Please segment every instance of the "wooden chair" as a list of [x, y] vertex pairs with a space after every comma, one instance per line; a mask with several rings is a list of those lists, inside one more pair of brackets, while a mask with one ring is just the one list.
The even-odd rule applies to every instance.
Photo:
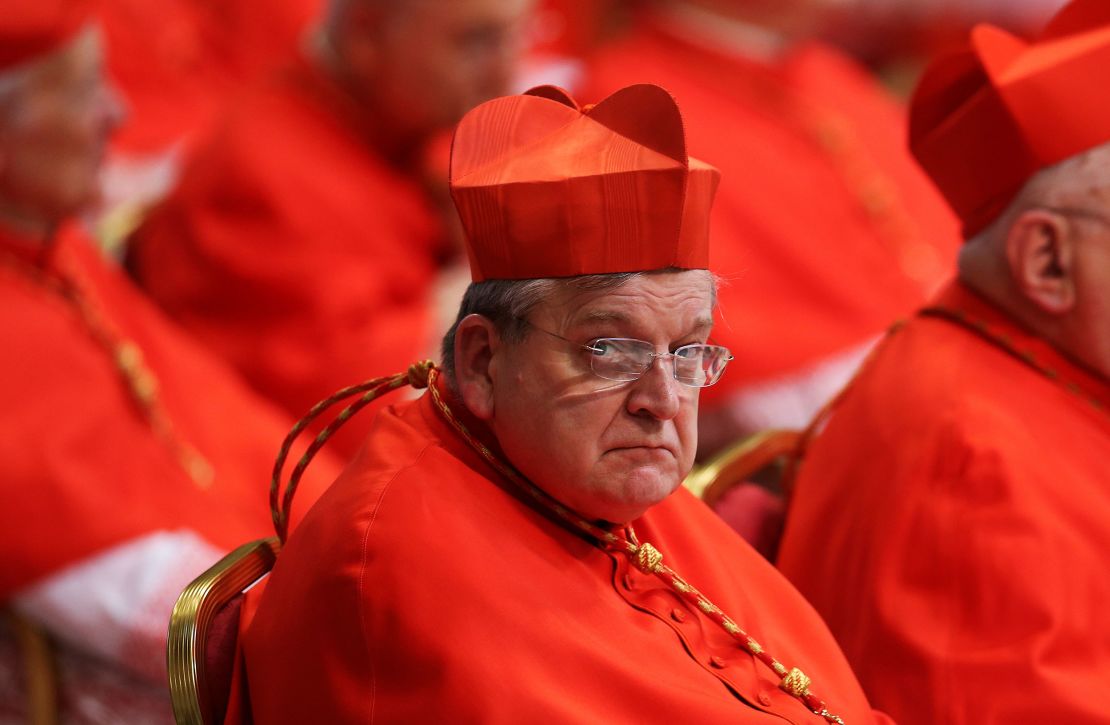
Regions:
[[179, 725], [216, 725], [223, 722], [230, 695], [243, 592], [273, 568], [279, 546], [276, 537], [241, 545], [194, 580], [180, 595], [171, 614], [167, 655], [168, 674], [174, 718]]
[[769, 430], [755, 434], [736, 443], [690, 473], [683, 485], [700, 498], [766, 558], [774, 560], [785, 517], [785, 497], [804, 437], [804, 432], [792, 430]]

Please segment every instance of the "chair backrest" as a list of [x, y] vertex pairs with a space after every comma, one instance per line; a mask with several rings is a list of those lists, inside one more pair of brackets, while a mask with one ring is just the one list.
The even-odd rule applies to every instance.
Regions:
[[732, 487], [755, 480], [768, 469], [775, 467], [774, 484], [780, 483], [779, 478], [784, 471], [794, 463], [805, 433], [795, 430], [773, 429], [754, 434], [734, 444], [703, 465], [694, 469], [684, 481], [685, 486], [712, 508]]
[[168, 675], [174, 718], [179, 725], [217, 725], [223, 722], [229, 696], [243, 592], [273, 568], [279, 545], [276, 537], [241, 545], [194, 580], [180, 595], [171, 614], [167, 652]]
[[785, 499], [789, 491], [789, 481], [798, 462], [805, 433], [791, 430], [768, 430], [743, 439], [692, 472], [684, 482], [684, 486], [698, 496], [743, 538], [766, 558], [773, 561], [776, 555], [785, 520]]

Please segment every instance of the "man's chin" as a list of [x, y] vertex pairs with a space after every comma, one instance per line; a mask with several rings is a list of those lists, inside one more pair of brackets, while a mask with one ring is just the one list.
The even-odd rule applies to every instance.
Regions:
[[[619, 490], [620, 500], [613, 502], [613, 508], [623, 512], [624, 521], [628, 521], [640, 517], [649, 509], [665, 500], [681, 485], [681, 479], [674, 470], [662, 471], [653, 467], [637, 468], [628, 473]], [[623, 521], [614, 521], [619, 524]]]

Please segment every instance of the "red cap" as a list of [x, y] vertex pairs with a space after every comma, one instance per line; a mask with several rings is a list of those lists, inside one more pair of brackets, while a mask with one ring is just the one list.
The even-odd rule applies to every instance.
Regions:
[[1059, 12], [1037, 39], [1029, 43], [993, 26], [981, 25], [972, 30], [969, 48], [939, 59], [927, 70], [912, 100], [910, 114], [910, 142], [913, 153], [963, 222], [965, 236], [970, 238], [990, 224], [1009, 204], [1032, 175], [1049, 166], [1110, 141], [1110, 97], [1104, 91], [1110, 70], [1110, 3], [1106, 0], [1075, 0]]
[[0, 71], [7, 70], [45, 55], [59, 48], [74, 36], [92, 17], [91, 3], [86, 0], [4, 0], [3, 9], [0, 13]]
[[463, 118], [456, 129], [451, 156], [451, 191], [465, 230], [473, 280], [526, 279], [654, 270], [668, 268], [703, 269], [708, 267], [708, 215], [720, 175], [715, 168], [687, 156], [683, 119], [674, 98], [659, 86], [643, 84], [624, 88], [595, 106], [580, 107], [565, 91], [546, 85], [522, 95], [499, 98], [480, 105]]

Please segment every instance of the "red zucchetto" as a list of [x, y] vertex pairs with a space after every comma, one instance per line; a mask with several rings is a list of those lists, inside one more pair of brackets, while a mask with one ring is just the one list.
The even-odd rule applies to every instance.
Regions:
[[46, 54], [58, 48], [71, 38], [92, 16], [91, 4], [85, 0], [4, 0], [3, 9], [0, 13], [0, 72], [8, 70]]
[[972, 31], [970, 48], [937, 60], [926, 72], [914, 96], [910, 113], [911, 150], [964, 223], [965, 238], [976, 235], [1000, 214], [1034, 173], [1110, 140], [1110, 99], [1105, 92], [1110, 71], [1110, 3], [1105, 0], [1075, 0], [1058, 13], [1037, 40], [1026, 42], [990, 25], [981, 25]]
[[550, 86], [490, 101], [467, 113], [456, 130], [451, 155], [451, 191], [465, 230], [473, 280], [521, 279], [654, 270], [668, 268], [703, 269], [708, 267], [708, 216], [720, 174], [714, 168], [688, 156], [682, 117], [673, 96], [658, 86], [643, 84], [622, 89], [595, 106], [579, 107], [564, 91]]

